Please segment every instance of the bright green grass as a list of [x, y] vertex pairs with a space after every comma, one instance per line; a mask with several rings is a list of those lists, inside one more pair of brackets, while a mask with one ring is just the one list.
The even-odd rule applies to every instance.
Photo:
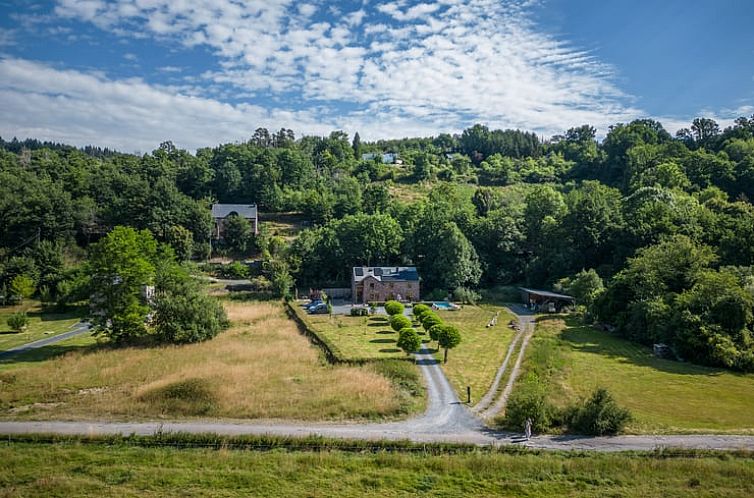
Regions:
[[489, 496], [532, 497], [572, 496], [577, 497], [692, 497], [703, 496], [748, 497], [754, 495], [754, 460], [739, 457], [655, 458], [645, 455], [605, 454], [519, 454], [473, 453], [437, 455], [394, 453], [361, 454], [336, 451], [315, 452], [287, 451], [258, 452], [254, 451], [131, 447], [118, 445], [48, 445], [28, 443], [0, 443], [0, 496], [94, 496], [144, 497], [181, 496], [245, 497], [251, 496], [342, 497], [365, 496], [385, 497], [408, 496], [485, 497]]
[[[0, 351], [69, 331], [71, 326], [79, 322], [80, 312], [57, 313], [43, 312], [40, 303], [36, 301], [29, 301], [21, 305], [0, 308]], [[7, 324], [7, 320], [10, 315], [19, 311], [26, 311], [30, 319], [30, 322], [27, 329], [19, 333], [13, 332]]]
[[606, 387], [613, 393], [620, 404], [630, 409], [635, 419], [626, 430], [633, 433], [716, 432], [754, 433], [754, 375], [737, 373], [726, 370], [655, 358], [650, 349], [589, 327], [581, 326], [572, 318], [566, 323], [559, 319], [545, 319], [538, 322], [536, 334], [530, 346], [529, 356], [541, 364], [548, 361], [556, 367], [550, 376], [550, 395], [555, 404], [562, 407], [580, 397], [585, 397], [597, 386]]
[[298, 306], [296, 310], [300, 317], [327, 342], [333, 345], [337, 349], [336, 353], [341, 359], [353, 361], [393, 358], [405, 358], [406, 354], [396, 346], [398, 334], [390, 328], [386, 316], [356, 317], [337, 315], [308, 315]]
[[94, 349], [98, 343], [96, 338], [90, 333], [86, 333], [49, 345], [39, 348], [26, 351], [0, 360], [0, 371], [15, 368], [19, 368], [25, 365], [30, 365], [34, 363], [43, 361], [62, 354], [77, 351], [83, 351], [89, 349]]
[[[515, 331], [506, 326], [513, 317], [507, 310], [499, 306], [489, 305], [467, 306], [457, 311], [437, 311], [438, 315], [448, 323], [458, 327], [462, 336], [462, 342], [448, 353], [448, 362], [443, 367], [450, 381], [462, 400], [466, 400], [466, 387], [470, 385], [472, 392], [472, 404], [477, 403], [490, 387], [497, 371], [502, 363]], [[497, 311], [501, 311], [497, 326], [490, 328], [485, 327]], [[444, 352], [440, 349], [435, 356], [442, 361]]]
[[[449, 379], [461, 398], [466, 400], [466, 386], [472, 387], [472, 402], [478, 401], [489, 388], [502, 361], [514, 332], [506, 326], [513, 317], [503, 307], [491, 305], [464, 306], [459, 311], [437, 311], [443, 320], [458, 327], [462, 335], [462, 343], [449, 352], [449, 362], [443, 366]], [[385, 316], [360, 317], [317, 315], [307, 315], [298, 307], [297, 312], [325, 341], [333, 346], [338, 356], [347, 360], [367, 360], [391, 358], [405, 358], [405, 354], [396, 345], [398, 334], [391, 329]], [[417, 323], [416, 328], [421, 334], [423, 341], [432, 347], [437, 347]], [[497, 311], [501, 311], [496, 328], [486, 328], [487, 324]], [[443, 359], [442, 351], [436, 351], [437, 358]]]

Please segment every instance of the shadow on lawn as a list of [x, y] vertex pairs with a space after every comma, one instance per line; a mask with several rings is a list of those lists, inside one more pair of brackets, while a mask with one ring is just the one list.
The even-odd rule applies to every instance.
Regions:
[[386, 335], [395, 334], [395, 332], [391, 330], [384, 330], [380, 331], [377, 331], [376, 334], [381, 335]]
[[109, 347], [98, 344], [78, 345], [57, 345], [53, 344], [26, 351], [8, 356], [4, 356], [0, 357], [0, 365], [19, 364], [32, 363], [44, 361], [54, 357], [74, 352], [79, 352], [84, 354], [88, 354]]
[[663, 372], [684, 375], [694, 375], [715, 376], [727, 373], [734, 375], [747, 375], [742, 373], [724, 369], [699, 365], [655, 357], [649, 347], [636, 343], [610, 332], [598, 330], [592, 326], [584, 324], [581, 320], [575, 317], [559, 315], [539, 317], [537, 323], [559, 320], [565, 321], [566, 327], [559, 333], [559, 339], [577, 351], [599, 355], [615, 359], [620, 362], [645, 367], [649, 367]]
[[396, 353], [401, 351], [400, 349], [396, 348], [382, 348], [384, 349], [380, 349], [379, 352], [384, 353]]
[[369, 341], [370, 343], [383, 344], [390, 344], [398, 342], [394, 339], [390, 339], [384, 338], [382, 339], [373, 339]]

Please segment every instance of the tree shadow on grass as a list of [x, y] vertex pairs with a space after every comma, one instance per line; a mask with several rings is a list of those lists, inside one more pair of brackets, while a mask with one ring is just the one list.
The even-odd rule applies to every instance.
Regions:
[[580, 352], [594, 354], [614, 359], [622, 363], [651, 368], [668, 373], [684, 375], [711, 376], [717, 376], [726, 373], [734, 375], [747, 375], [742, 373], [715, 367], [708, 367], [654, 356], [650, 348], [622, 337], [614, 333], [598, 330], [590, 325], [585, 324], [579, 319], [575, 317], [566, 317], [562, 316], [540, 317], [537, 323], [552, 320], [563, 320], [567, 326], [559, 333], [560, 340], [575, 350]]
[[396, 353], [401, 351], [400, 349], [396, 348], [382, 348], [384, 349], [380, 349], [379, 352], [384, 353]]
[[386, 335], [395, 334], [395, 332], [391, 330], [384, 330], [380, 331], [377, 331], [376, 334], [381, 335]]
[[390, 344], [398, 342], [394, 339], [381, 338], [383, 339], [373, 339], [369, 341], [370, 343], [383, 344]]
[[0, 356], [0, 365], [14, 364], [14, 365], [39, 362], [45, 361], [54, 357], [73, 352], [78, 352], [86, 354], [92, 353], [96, 351], [108, 348], [108, 346], [99, 344], [77, 345], [58, 345], [53, 344], [25, 351], [6, 356]]

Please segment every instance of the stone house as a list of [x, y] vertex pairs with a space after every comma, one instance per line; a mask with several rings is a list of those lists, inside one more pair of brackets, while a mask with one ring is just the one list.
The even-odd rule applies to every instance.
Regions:
[[224, 222], [231, 216], [239, 216], [246, 219], [250, 222], [254, 235], [258, 234], [258, 212], [256, 204], [245, 205], [243, 204], [212, 204], [212, 216], [215, 223], [212, 236], [213, 239], [218, 240], [223, 239], [224, 229]]
[[415, 302], [420, 300], [420, 279], [416, 267], [381, 267], [354, 267], [352, 274], [352, 298], [354, 303], [367, 303], [382, 302], [393, 299], [406, 302]]

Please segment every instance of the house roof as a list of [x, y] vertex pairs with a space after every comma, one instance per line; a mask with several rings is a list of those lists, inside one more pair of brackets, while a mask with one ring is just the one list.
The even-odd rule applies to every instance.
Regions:
[[213, 218], [225, 218], [234, 213], [246, 219], [255, 219], [257, 216], [257, 208], [256, 204], [247, 205], [243, 204], [212, 204], [212, 214]]
[[556, 299], [574, 301], [575, 299], [574, 297], [562, 294], [560, 294], [548, 291], [538, 290], [525, 288], [521, 287], [520, 290], [534, 295]]
[[404, 281], [419, 281], [419, 275], [416, 267], [381, 267], [353, 267], [353, 278], [354, 282], [359, 282], [370, 276], [379, 281], [391, 282]]

